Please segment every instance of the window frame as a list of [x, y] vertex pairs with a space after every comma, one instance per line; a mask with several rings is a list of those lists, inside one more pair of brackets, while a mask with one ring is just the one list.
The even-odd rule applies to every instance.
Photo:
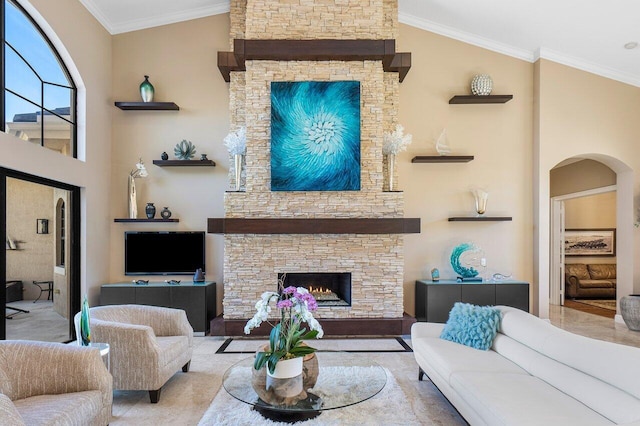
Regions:
[[[72, 153], [71, 158], [78, 158], [77, 125], [77, 106], [78, 90], [75, 82], [61, 56], [47, 35], [28, 12], [22, 6], [17, 0], [0, 0], [0, 41], [2, 46], [0, 50], [0, 90], [2, 94], [0, 101], [0, 131], [4, 133], [6, 129], [5, 113], [6, 109], [6, 94], [10, 93], [40, 109], [41, 124], [40, 129], [40, 146], [44, 147], [45, 141], [45, 112], [71, 124], [70, 142]], [[55, 57], [61, 70], [71, 85], [67, 86], [43, 80], [39, 74], [17, 49], [6, 41], [6, 29], [5, 2], [10, 2], [24, 15], [39, 33]], [[6, 58], [5, 51], [9, 47], [32, 71], [40, 81], [41, 101], [41, 106], [6, 87]], [[44, 92], [45, 84], [68, 89], [73, 93], [70, 102], [70, 118], [68, 119], [45, 107], [45, 97]]]

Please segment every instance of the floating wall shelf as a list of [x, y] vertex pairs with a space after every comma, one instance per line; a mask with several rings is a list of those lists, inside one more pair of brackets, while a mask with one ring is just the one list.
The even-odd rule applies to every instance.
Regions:
[[413, 163], [464, 163], [472, 161], [474, 158], [474, 156], [448, 156], [450, 155], [443, 156], [438, 155], [434, 156], [418, 156], [414, 157], [411, 161]]
[[497, 217], [485, 216], [481, 216], [479, 217], [452, 217], [448, 218], [448, 221], [452, 222], [463, 221], [476, 221], [480, 222], [487, 221], [512, 221], [512, 217]]
[[290, 40], [284, 39], [276, 40], [234, 39], [234, 52], [218, 52], [218, 67], [225, 81], [230, 82], [230, 71], [246, 71], [245, 60], [303, 61], [351, 61], [382, 60], [384, 72], [399, 72], [399, 82], [403, 81], [411, 66], [411, 53], [407, 52], [400, 53], [395, 51], [395, 40], [372, 40], [368, 39], [350, 40], [329, 39], [309, 40]]
[[113, 222], [123, 223], [130, 223], [137, 222], [135, 223], [146, 222], [169, 222], [174, 223], [179, 222], [179, 219], [155, 219], [139, 218], [135, 219], [125, 218], [117, 218], [113, 220], [115, 221]]
[[489, 95], [485, 96], [477, 95], [456, 95], [449, 100], [449, 104], [486, 104], [505, 103], [512, 99], [514, 95]]
[[255, 219], [235, 218], [209, 218], [207, 232], [217, 234], [395, 234], [420, 233], [420, 218], [347, 218], [305, 219], [293, 218], [265, 219], [259, 218]]
[[115, 102], [115, 106], [123, 110], [180, 110], [179, 106], [173, 102]]
[[153, 164], [160, 167], [174, 167], [181, 166], [190, 167], [196, 167], [200, 166], [201, 167], [208, 166], [212, 167], [217, 164], [212, 160], [153, 160]]

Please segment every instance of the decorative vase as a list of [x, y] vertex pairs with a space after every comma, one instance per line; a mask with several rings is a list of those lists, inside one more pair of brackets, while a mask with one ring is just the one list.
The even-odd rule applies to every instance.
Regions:
[[170, 218], [172, 214], [168, 207], [164, 207], [160, 214], [163, 219], [168, 219]]
[[153, 203], [147, 203], [146, 207], [145, 208], [145, 212], [148, 219], [153, 219], [155, 216], [156, 212], [156, 208]]
[[235, 191], [240, 191], [241, 187], [241, 179], [243, 154], [235, 154], [234, 156], [235, 178], [235, 183], [234, 181], [235, 187]]
[[286, 360], [279, 359], [272, 374], [267, 367], [266, 389], [268, 392], [271, 388], [277, 396], [285, 398], [295, 397], [303, 392], [303, 357], [298, 357]]
[[484, 96], [490, 95], [492, 90], [492, 80], [490, 76], [485, 74], [482, 74], [474, 76], [471, 82], [471, 91], [473, 95]]
[[205, 278], [204, 279], [204, 274], [202, 270], [202, 268], [197, 268], [193, 278], [193, 282], [204, 282]]
[[151, 102], [153, 101], [154, 93], [154, 88], [152, 84], [148, 81], [149, 76], [145, 75], [145, 79], [140, 85], [140, 91], [141, 97], [143, 102]]
[[474, 197], [475, 202], [475, 206], [476, 212], [479, 216], [484, 214], [486, 211], [486, 207], [489, 193], [481, 189], [474, 189], [471, 191]]
[[87, 297], [85, 294], [81, 309], [80, 324], [80, 342], [82, 346], [89, 346], [91, 340], [90, 335], [90, 320], [89, 307]]
[[161, 160], [165, 160], [164, 161], [168, 160], [168, 154], [165, 152], [164, 151], [161, 155]]
[[389, 192], [393, 192], [394, 190], [395, 183], [394, 179], [395, 169], [395, 162], [396, 158], [395, 154], [389, 154], [387, 155], [388, 177], [388, 187]]
[[634, 294], [627, 296], [623, 296], [620, 300], [620, 306], [621, 314], [625, 323], [630, 330], [636, 331], [640, 331], [640, 294]]

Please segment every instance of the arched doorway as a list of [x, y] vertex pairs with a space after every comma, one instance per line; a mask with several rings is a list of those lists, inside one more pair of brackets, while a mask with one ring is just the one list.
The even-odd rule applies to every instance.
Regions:
[[[634, 214], [633, 181], [633, 171], [627, 164], [616, 158], [600, 154], [585, 154], [572, 157], [572, 160], [592, 160], [601, 163], [611, 169], [616, 175], [616, 215], [617, 231], [616, 235], [617, 271], [617, 306], [619, 306], [619, 300], [622, 295], [633, 293], [634, 255], [633, 230], [635, 218]], [[537, 253], [539, 274], [538, 279], [538, 310], [540, 317], [548, 318], [551, 275], [558, 272], [551, 269], [552, 258], [551, 251], [551, 219], [553, 215], [552, 204], [550, 194], [550, 178], [552, 167], [547, 172], [548, 181], [546, 188], [540, 187], [538, 209], [538, 242]], [[615, 322], [623, 322], [621, 316], [617, 313]], [[550, 220], [543, 220], [546, 216]]]

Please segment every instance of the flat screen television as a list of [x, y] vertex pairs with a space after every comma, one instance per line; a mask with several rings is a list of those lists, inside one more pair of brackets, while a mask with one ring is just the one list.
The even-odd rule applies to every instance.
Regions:
[[125, 248], [125, 275], [193, 275], [198, 268], [202, 268], [205, 273], [205, 232], [201, 231], [190, 232], [186, 231], [176, 232], [147, 232], [127, 231], [124, 238]]

